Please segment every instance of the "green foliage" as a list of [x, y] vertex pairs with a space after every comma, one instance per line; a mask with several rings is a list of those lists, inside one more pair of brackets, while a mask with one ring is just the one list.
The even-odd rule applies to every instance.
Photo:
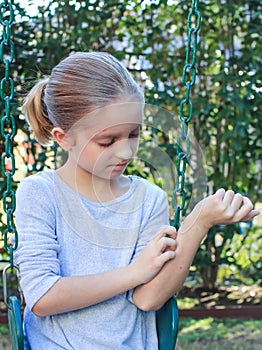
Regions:
[[245, 282], [249, 284], [253, 284], [255, 280], [258, 284], [262, 285], [262, 260], [261, 256], [262, 244], [262, 232], [261, 227], [255, 226], [249, 229], [248, 231], [241, 235], [234, 236], [234, 240], [233, 244], [227, 245], [222, 254], [220, 263], [223, 264], [224, 260], [229, 261], [228, 267], [221, 270], [218, 277], [221, 279], [227, 278], [232, 280], [233, 275], [235, 280]]
[[4, 325], [0, 325], [0, 335], [7, 335], [9, 331], [8, 330], [8, 326]]
[[[254, 283], [261, 284], [262, 280], [261, 266], [262, 262], [261, 254], [262, 242], [262, 231], [260, 227], [256, 226], [243, 229], [239, 225], [217, 226], [212, 228], [195, 256], [194, 263], [198, 268], [197, 271], [200, 275], [205, 288], [214, 289], [218, 278], [223, 284], [230, 280], [230, 283], [240, 282], [250, 284]], [[191, 275], [194, 275], [193, 270]]]
[[[71, 52], [95, 50], [111, 52], [124, 63], [144, 89], [147, 104], [164, 108], [171, 116], [155, 126], [161, 131], [156, 133], [151, 127], [143, 141], [146, 147], [154, 140], [158, 140], [159, 146], [174, 164], [176, 160], [175, 146], [177, 135], [174, 130], [178, 119], [178, 105], [185, 95], [185, 89], [181, 81], [187, 43], [187, 16], [190, 6], [190, 1], [112, 1], [71, 1], [67, 0], [59, 1], [50, 0], [46, 7], [39, 7], [36, 15], [30, 17], [16, 0], [15, 13], [17, 22], [12, 29], [13, 40], [15, 44], [15, 64], [11, 73], [16, 79], [16, 98], [12, 110], [14, 115], [20, 115], [17, 119], [18, 129], [26, 136], [26, 155], [17, 155], [26, 168], [25, 175], [38, 171], [47, 166], [56, 167], [57, 149], [45, 149], [36, 145], [20, 111], [19, 106], [24, 95], [39, 77], [50, 73], [55, 64]], [[197, 57], [198, 72], [196, 84], [192, 92], [193, 104], [193, 118], [190, 129], [203, 151], [209, 191], [212, 192], [222, 186], [246, 194], [255, 202], [261, 202], [261, 132], [261, 73], [261, 1], [228, 1], [208, 0], [199, 2], [202, 18]], [[245, 274], [254, 279], [258, 278], [257, 270], [261, 263], [253, 257], [250, 263], [247, 267], [245, 254], [253, 254], [239, 251], [239, 259], [234, 259], [232, 247], [242, 243], [246, 247], [250, 247], [253, 231], [242, 241], [237, 227], [221, 227], [212, 229], [194, 261], [203, 278], [211, 278], [211, 286], [215, 284], [220, 263], [233, 265], [238, 269], [245, 269]], [[165, 183], [159, 177], [155, 168], [141, 160], [130, 165], [128, 171], [143, 176], [165, 188]], [[174, 174], [171, 168], [171, 181], [169, 185], [174, 186]], [[4, 185], [4, 179], [0, 179], [1, 190]], [[0, 146], [3, 153], [3, 139]], [[59, 152], [59, 159], [64, 157]], [[31, 164], [28, 160], [30, 154]]]
[[219, 225], [221, 226], [216, 226], [211, 229], [203, 243], [200, 247], [194, 259], [194, 265], [198, 266], [199, 272], [202, 278], [204, 287], [207, 288], [214, 289], [217, 278], [218, 271], [219, 265], [224, 264], [231, 264], [230, 258], [226, 256], [222, 259], [221, 255], [226, 246], [230, 246], [230, 243], [232, 243], [232, 239], [234, 236], [236, 228], [234, 225], [225, 226]]

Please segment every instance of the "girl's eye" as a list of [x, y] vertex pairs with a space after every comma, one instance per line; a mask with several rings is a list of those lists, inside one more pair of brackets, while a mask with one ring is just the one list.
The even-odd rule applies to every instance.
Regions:
[[[99, 146], [104, 148], [109, 147], [114, 144], [117, 140], [117, 137], [113, 137], [110, 141], [104, 143], [98, 142]], [[135, 129], [133, 132], [131, 132], [128, 137], [129, 138], [139, 138], [140, 134], [140, 128]]]
[[138, 138], [140, 135], [140, 133], [133, 133], [135, 134], [131, 134], [130, 133], [129, 138]]
[[115, 141], [114, 137], [110, 142], [104, 143], [99, 143], [99, 146], [103, 147], [107, 148], [105, 147], [110, 147]]
[[137, 129], [132, 132], [129, 136], [129, 138], [138, 138], [140, 135], [140, 127], [137, 128]]

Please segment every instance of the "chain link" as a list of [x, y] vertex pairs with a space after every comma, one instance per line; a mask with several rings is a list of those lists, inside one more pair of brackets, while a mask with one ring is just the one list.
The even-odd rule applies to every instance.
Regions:
[[183, 69], [182, 82], [186, 89], [185, 93], [185, 97], [180, 103], [179, 112], [179, 116], [181, 123], [181, 134], [178, 138], [176, 144], [177, 161], [176, 166], [176, 186], [173, 192], [172, 199], [172, 206], [174, 210], [174, 217], [171, 223], [177, 229], [179, 229], [181, 212], [186, 209], [186, 203], [188, 196], [188, 194], [185, 188], [185, 180], [187, 165], [189, 163], [188, 159], [190, 151], [190, 139], [188, 135], [188, 125], [192, 118], [193, 114], [193, 105], [190, 99], [191, 87], [194, 86], [196, 79], [196, 68], [197, 40], [198, 32], [200, 28], [201, 20], [201, 15], [198, 9], [198, 0], [192, 0], [192, 6], [188, 16], [187, 27], [188, 33], [186, 57], [186, 61]]
[[[10, 268], [14, 269], [13, 256], [13, 251], [17, 248], [18, 242], [18, 236], [14, 221], [14, 214], [16, 207], [16, 200], [15, 193], [12, 188], [13, 178], [15, 171], [15, 158], [13, 152], [13, 140], [16, 133], [16, 125], [14, 117], [11, 114], [11, 102], [14, 96], [14, 82], [10, 74], [10, 67], [14, 59], [14, 44], [11, 38], [11, 27], [14, 20], [14, 14], [12, 2], [8, 1], [4, 1], [0, 3], [0, 23], [2, 26], [2, 40], [0, 44], [0, 59], [4, 66], [5, 70], [5, 74], [0, 83], [0, 97], [5, 106], [5, 114], [1, 119], [1, 135], [3, 136], [5, 143], [5, 149], [1, 157], [2, 170], [6, 178], [6, 189], [3, 195], [3, 209], [6, 215], [6, 228], [4, 231], [4, 247], [9, 252], [10, 258]], [[12, 242], [10, 242], [10, 238], [12, 235]]]

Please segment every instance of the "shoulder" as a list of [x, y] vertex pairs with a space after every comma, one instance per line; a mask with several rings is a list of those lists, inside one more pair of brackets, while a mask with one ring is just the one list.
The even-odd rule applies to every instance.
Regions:
[[154, 208], [158, 208], [162, 206], [167, 206], [168, 199], [167, 198], [167, 193], [158, 186], [155, 184], [145, 179], [138, 176], [129, 176], [132, 182], [131, 188], [133, 189], [133, 199], [136, 201], [144, 203], [144, 206], [150, 210], [154, 210]]
[[46, 217], [49, 222], [55, 217], [56, 205], [56, 199], [54, 194], [53, 173], [52, 171], [43, 171], [25, 178], [21, 180], [16, 193], [16, 214], [17, 222], [21, 225], [25, 220], [25, 218], [30, 218], [29, 220], [37, 216], [42, 218]]
[[153, 183], [141, 177], [133, 175], [129, 175], [131, 176], [128, 176], [132, 182], [133, 186], [138, 189], [144, 189], [148, 195], [162, 196], [166, 196], [166, 192], [161, 189], [160, 187]]
[[18, 185], [17, 196], [20, 197], [26, 196], [30, 196], [34, 198], [39, 194], [44, 194], [46, 195], [52, 191], [53, 185], [52, 186], [53, 182], [54, 171], [50, 170], [46, 171], [43, 171], [25, 178], [21, 180], [20, 184]]
[[162, 225], [169, 224], [169, 213], [168, 198], [167, 193], [155, 184], [145, 179], [135, 176], [131, 176], [132, 183], [134, 188], [134, 192], [133, 201], [136, 207], [141, 209], [141, 224], [140, 228], [142, 236], [144, 241], [148, 241], [148, 237], [152, 237], [152, 234]]
[[40, 186], [46, 184], [50, 184], [51, 181], [53, 181], [54, 175], [54, 171], [52, 170], [45, 170], [47, 171], [42, 171], [35, 174], [22, 179], [21, 182], [21, 184], [39, 184]]

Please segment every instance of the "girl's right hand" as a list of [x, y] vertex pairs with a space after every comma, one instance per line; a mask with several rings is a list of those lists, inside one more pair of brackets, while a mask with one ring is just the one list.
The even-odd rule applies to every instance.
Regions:
[[139, 280], [138, 285], [143, 284], [148, 282], [152, 280], [160, 271], [166, 262], [174, 258], [177, 243], [176, 242], [176, 229], [171, 226], [165, 226], [160, 228], [156, 234], [148, 244], [135, 259], [130, 265], [134, 270], [135, 276]]
[[257, 210], [253, 210], [253, 205], [249, 198], [245, 197], [238, 193], [235, 193], [231, 190], [226, 191], [226, 190], [222, 188], [217, 190], [215, 194], [209, 196], [204, 199], [197, 204], [189, 216], [191, 225], [196, 225], [204, 227], [203, 233], [205, 233], [205, 229], [209, 230], [212, 226], [220, 224], [233, 224], [250, 220], [261, 213]]

